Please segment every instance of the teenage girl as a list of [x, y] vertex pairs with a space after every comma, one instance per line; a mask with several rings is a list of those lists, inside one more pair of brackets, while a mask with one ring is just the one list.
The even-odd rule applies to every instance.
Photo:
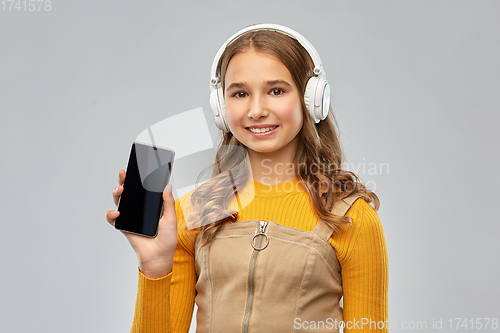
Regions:
[[[217, 126], [221, 129], [222, 138], [210, 180], [175, 201], [170, 183], [163, 193], [164, 203], [157, 236], [150, 238], [123, 232], [137, 254], [139, 265], [139, 284], [132, 332], [188, 332], [195, 301], [198, 307], [196, 332], [290, 332], [294, 331], [337, 332], [344, 326], [344, 331], [388, 331], [388, 258], [383, 229], [377, 213], [379, 200], [375, 193], [366, 188], [352, 172], [342, 170], [344, 160], [329, 99], [329, 87], [319, 56], [314, 48], [303, 36], [288, 28], [276, 25], [255, 25], [236, 33], [222, 46], [214, 61], [211, 82], [211, 102]], [[124, 189], [125, 170], [119, 171], [119, 185], [112, 193], [116, 205]], [[107, 211], [107, 221], [112, 224], [120, 212]], [[185, 225], [198, 225], [194, 229]]]

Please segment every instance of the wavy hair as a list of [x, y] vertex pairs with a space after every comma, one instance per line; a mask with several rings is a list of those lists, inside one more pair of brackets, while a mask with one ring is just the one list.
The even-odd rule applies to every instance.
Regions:
[[[380, 203], [378, 196], [362, 184], [360, 180], [352, 171], [342, 170], [344, 156], [337, 131], [338, 125], [331, 106], [327, 118], [316, 124], [305, 107], [304, 94], [307, 81], [313, 74], [314, 64], [309, 54], [298, 41], [279, 32], [262, 30], [246, 33], [227, 46], [218, 63], [217, 70], [224, 92], [225, 82], [225, 74], [230, 61], [234, 55], [251, 50], [268, 53], [280, 59], [289, 71], [299, 91], [304, 121], [303, 126], [299, 133], [300, 143], [293, 162], [297, 173], [298, 180], [308, 193], [317, 216], [332, 226], [336, 232], [353, 221], [350, 217], [334, 215], [331, 211], [334, 203], [352, 194], [358, 193], [366, 202], [374, 204], [374, 209], [378, 210]], [[192, 213], [186, 217], [186, 222], [197, 221], [197, 225], [201, 226], [201, 235], [205, 245], [211, 241], [222, 224], [236, 222], [238, 218], [238, 211], [228, 210], [228, 199], [236, 194], [236, 188], [246, 183], [249, 175], [248, 166], [244, 164], [246, 150], [237, 147], [245, 147], [230, 133], [221, 132], [221, 137], [215, 163], [206, 168], [198, 177], [198, 183], [204, 173], [211, 171], [212, 178], [195, 189], [191, 196]]]

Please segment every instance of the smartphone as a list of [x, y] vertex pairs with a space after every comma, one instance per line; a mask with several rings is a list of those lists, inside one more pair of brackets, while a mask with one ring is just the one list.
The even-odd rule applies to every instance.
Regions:
[[118, 210], [120, 214], [115, 221], [115, 228], [120, 230], [150, 237], [155, 237], [157, 234], [159, 221], [163, 205], [163, 191], [165, 187], [169, 182], [172, 171], [175, 153], [172, 149], [161, 147], [135, 141], [132, 145], [127, 167], [125, 180], [123, 185], [124, 189], [119, 200]]

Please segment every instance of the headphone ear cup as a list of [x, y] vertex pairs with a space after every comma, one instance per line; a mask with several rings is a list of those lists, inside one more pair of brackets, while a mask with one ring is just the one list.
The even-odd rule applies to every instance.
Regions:
[[210, 97], [210, 103], [214, 116], [217, 127], [225, 132], [230, 132], [229, 128], [227, 124], [225, 105], [221, 86], [216, 89], [212, 90]]
[[312, 118], [313, 118], [316, 124], [318, 121], [315, 115], [315, 104], [316, 88], [319, 78], [314, 76], [309, 78], [308, 82], [307, 82], [304, 94], [304, 101], [307, 109]]
[[326, 80], [313, 76], [307, 82], [304, 94], [304, 101], [306, 106], [309, 113], [316, 123], [326, 118], [328, 114], [329, 107], [330, 101], [330, 88], [328, 83]]
[[230, 132], [230, 130], [227, 119], [227, 115], [226, 111], [225, 104], [224, 96], [222, 87], [219, 87], [217, 90], [219, 99], [219, 103], [221, 115], [222, 116], [223, 126], [222, 130], [225, 132]]

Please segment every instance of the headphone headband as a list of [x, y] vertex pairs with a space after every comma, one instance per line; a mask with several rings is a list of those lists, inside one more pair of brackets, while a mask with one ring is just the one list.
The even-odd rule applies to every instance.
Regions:
[[210, 86], [212, 90], [216, 89], [221, 79], [216, 75], [217, 67], [219, 60], [227, 46], [239, 37], [247, 32], [265, 30], [280, 32], [296, 40], [304, 47], [311, 57], [314, 63], [315, 68], [313, 70], [314, 74], [318, 75], [319, 78], [326, 80], [326, 74], [323, 68], [319, 54], [311, 43], [307, 39], [297, 32], [287, 27], [275, 24], [256, 24], [245, 28], [232, 35], [221, 47], [217, 53], [212, 64]]

